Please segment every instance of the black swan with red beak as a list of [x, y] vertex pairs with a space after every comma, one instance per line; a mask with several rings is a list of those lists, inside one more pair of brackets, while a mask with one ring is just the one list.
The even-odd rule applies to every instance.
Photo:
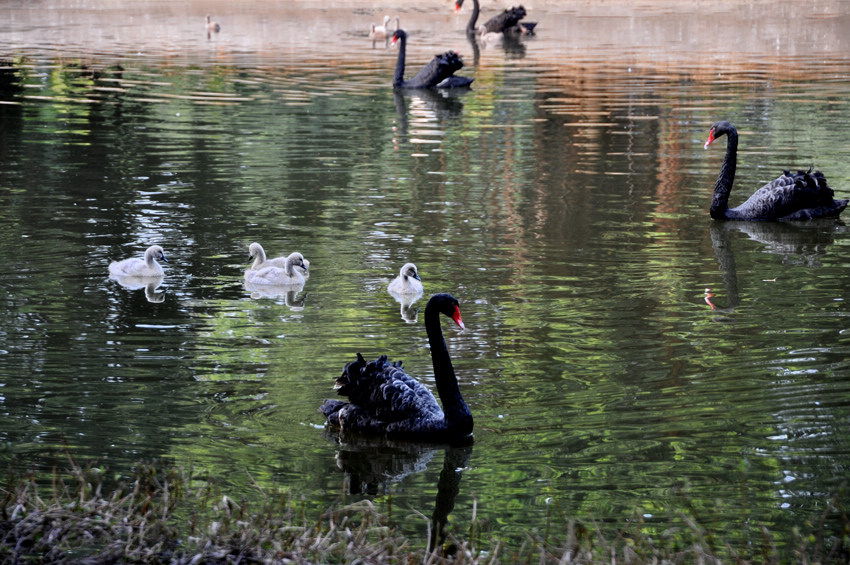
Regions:
[[826, 178], [820, 171], [785, 171], [783, 175], [761, 187], [744, 203], [734, 208], [729, 208], [728, 201], [735, 177], [737, 158], [738, 136], [736, 128], [728, 121], [720, 121], [712, 125], [705, 148], [723, 135], [727, 135], [727, 147], [720, 173], [716, 182], [710, 212], [712, 218], [720, 220], [741, 220], [762, 221], [785, 220], [805, 220], [822, 218], [837, 217], [847, 206], [849, 200], [835, 200], [833, 190], [828, 186]]
[[456, 442], [470, 437], [473, 429], [473, 417], [461, 394], [440, 324], [440, 314], [450, 317], [460, 328], [464, 328], [457, 299], [448, 294], [434, 294], [425, 307], [425, 326], [429, 341], [437, 391], [442, 404], [442, 409], [431, 391], [403, 370], [401, 362], [389, 363], [386, 355], [381, 355], [376, 361], [367, 362], [359, 352], [356, 360], [346, 364], [340, 377], [336, 379], [335, 387], [339, 395], [348, 397], [348, 401], [326, 399], [320, 408], [327, 420], [328, 425], [345, 433], [379, 436], [395, 439], [442, 442]]

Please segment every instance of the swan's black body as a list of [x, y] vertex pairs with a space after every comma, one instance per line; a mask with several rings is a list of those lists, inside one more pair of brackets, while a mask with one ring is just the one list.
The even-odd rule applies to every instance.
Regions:
[[453, 88], [468, 87], [474, 79], [454, 76], [454, 73], [463, 67], [463, 62], [460, 56], [451, 50], [436, 56], [411, 79], [407, 81], [403, 80], [405, 66], [407, 32], [399, 29], [393, 33], [393, 43], [400, 39], [401, 43], [393, 81], [393, 88], [412, 89], [445, 88]]
[[[469, 21], [467, 24], [466, 31], [468, 35], [481, 35], [491, 33], [505, 33], [521, 35], [533, 35], [536, 22], [520, 22], [526, 15], [526, 11], [522, 5], [506, 9], [501, 13], [491, 18], [480, 27], [476, 27], [477, 20], [480, 12], [479, 0], [473, 0], [473, 10]], [[456, 0], [455, 5], [457, 11], [462, 7], [464, 0]]]
[[738, 133], [733, 125], [725, 121], [719, 121], [712, 126], [705, 148], [722, 135], [727, 135], [727, 148], [723, 163], [714, 190], [714, 194], [710, 210], [711, 218], [721, 220], [742, 220], [761, 221], [784, 220], [805, 220], [838, 216], [848, 204], [848, 200], [835, 200], [833, 191], [829, 186], [822, 172], [809, 170], [792, 173], [786, 170], [783, 175], [760, 188], [744, 203], [734, 208], [729, 208], [728, 201], [735, 177], [737, 157]]
[[389, 363], [385, 354], [368, 363], [358, 352], [357, 360], [346, 364], [335, 385], [339, 395], [348, 397], [349, 402], [327, 399], [320, 408], [329, 425], [346, 433], [385, 436], [389, 438], [425, 441], [456, 441], [470, 436], [473, 429], [473, 417], [461, 394], [440, 325], [439, 314], [449, 316], [463, 329], [457, 300], [448, 294], [435, 294], [425, 307], [425, 324], [430, 346], [436, 384], [442, 405], [442, 409], [429, 389], [404, 372], [401, 362]]

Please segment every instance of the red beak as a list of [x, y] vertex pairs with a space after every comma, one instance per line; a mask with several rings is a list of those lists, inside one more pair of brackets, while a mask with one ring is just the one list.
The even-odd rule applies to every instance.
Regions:
[[452, 317], [453, 321], [462, 329], [465, 329], [465, 326], [461, 318], [461, 315], [458, 307], [456, 305], [454, 314]]
[[715, 140], [714, 132], [714, 128], [713, 127], [710, 131], [709, 137], [704, 146], [706, 150], [710, 144]]

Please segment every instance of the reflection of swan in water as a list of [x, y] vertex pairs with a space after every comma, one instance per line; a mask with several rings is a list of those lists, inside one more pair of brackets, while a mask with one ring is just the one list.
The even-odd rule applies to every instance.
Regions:
[[145, 298], [152, 303], [162, 303], [165, 299], [165, 292], [157, 293], [156, 290], [164, 281], [164, 276], [141, 277], [137, 276], [125, 276], [110, 274], [109, 278], [116, 281], [121, 286], [130, 290], [144, 289], [145, 293]]
[[164, 254], [163, 248], [158, 245], [152, 245], [145, 252], [144, 259], [136, 258], [131, 258], [110, 263], [109, 268], [110, 275], [121, 276], [144, 277], [160, 277], [164, 275], [163, 269], [157, 260], [168, 262]]
[[421, 289], [418, 293], [410, 294], [400, 294], [389, 291], [389, 293], [400, 305], [400, 314], [402, 319], [409, 323], [417, 323], [419, 307], [413, 307], [413, 304], [419, 300], [422, 295]]
[[728, 305], [724, 307], [718, 305], [711, 299], [715, 296], [710, 289], [706, 289], [706, 302], [713, 310], [721, 312], [731, 312], [740, 303], [735, 258], [732, 250], [730, 232], [737, 231], [743, 233], [751, 239], [764, 245], [765, 252], [781, 256], [783, 264], [816, 267], [820, 266], [820, 258], [826, 254], [828, 247], [834, 240], [834, 227], [843, 224], [833, 219], [826, 219], [806, 222], [762, 222], [740, 221], [711, 222], [710, 235], [715, 256], [722, 274], [728, 297]]
[[304, 283], [289, 285], [278, 285], [256, 284], [249, 281], [245, 281], [245, 287], [251, 294], [251, 298], [257, 299], [264, 298], [278, 298], [283, 297], [286, 305], [295, 310], [303, 309], [305, 300], [303, 295], [299, 297], [298, 294], [304, 289]]
[[430, 538], [428, 542], [428, 553], [435, 552], [445, 542], [449, 515], [454, 508], [463, 472], [468, 467], [472, 452], [472, 446], [443, 446], [389, 441], [384, 439], [353, 437], [342, 442], [338, 436], [333, 436], [334, 441], [340, 442], [335, 456], [337, 465], [346, 475], [348, 494], [367, 494], [372, 496], [386, 493], [391, 485], [403, 480], [410, 475], [424, 471], [439, 451], [444, 451], [443, 465], [439, 475], [434, 510], [431, 517]]
[[394, 94], [394, 102], [399, 119], [398, 133], [406, 138], [412, 125], [413, 129], [410, 134], [422, 139], [426, 139], [430, 136], [434, 136], [435, 143], [442, 139], [442, 135], [438, 136], [439, 130], [442, 126], [442, 122], [455, 118], [461, 115], [463, 108], [463, 103], [461, 99], [465, 94], [463, 90], [436, 90], [432, 89], [408, 90], [395, 89]]

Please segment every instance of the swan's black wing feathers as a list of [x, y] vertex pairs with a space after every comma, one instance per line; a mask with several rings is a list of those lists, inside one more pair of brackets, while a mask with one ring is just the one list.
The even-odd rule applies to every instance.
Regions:
[[837, 216], [847, 206], [847, 200], [834, 200], [834, 192], [828, 185], [826, 178], [820, 171], [800, 170], [794, 173], [786, 170], [783, 175], [761, 187], [745, 202], [739, 206], [729, 210], [729, 216], [732, 220], [736, 216], [768, 220], [798, 220]]
[[501, 13], [495, 16], [483, 24], [482, 29], [483, 33], [499, 33], [507, 31], [516, 26], [521, 19], [525, 17], [526, 11], [522, 5], [506, 9]]
[[347, 431], [370, 433], [383, 433], [391, 423], [414, 419], [443, 418], [442, 410], [431, 392], [403, 370], [401, 362], [389, 363], [385, 354], [376, 360], [368, 362], [358, 353], [357, 360], [346, 364], [335, 386], [339, 395], [348, 397], [349, 402], [327, 399], [319, 410], [327, 417], [329, 424]]
[[445, 88], [463, 86], [468, 86], [473, 80], [460, 77], [453, 77], [454, 73], [464, 67], [461, 56], [453, 51], [449, 51], [437, 55], [416, 74], [413, 78], [405, 82], [409, 87], [420, 88]]

